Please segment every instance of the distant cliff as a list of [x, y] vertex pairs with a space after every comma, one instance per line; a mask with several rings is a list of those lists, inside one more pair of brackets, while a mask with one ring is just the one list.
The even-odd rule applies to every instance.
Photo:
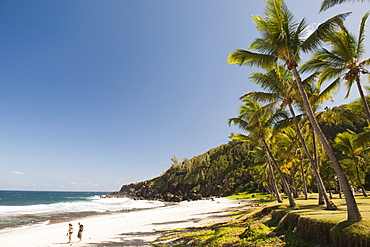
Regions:
[[138, 199], [158, 200], [176, 202], [184, 200], [194, 200], [212, 196], [225, 196], [244, 191], [249, 187], [254, 186], [250, 183], [252, 178], [248, 171], [248, 167], [250, 163], [250, 144], [236, 141], [232, 141], [228, 143], [212, 149], [205, 153], [172, 165], [164, 174], [151, 180], [125, 185], [119, 191], [108, 194], [107, 197], [126, 197]]

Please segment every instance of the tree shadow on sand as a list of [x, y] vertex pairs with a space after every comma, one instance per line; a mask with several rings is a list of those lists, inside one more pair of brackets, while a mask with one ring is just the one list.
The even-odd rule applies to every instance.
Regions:
[[132, 232], [130, 233], [126, 233], [120, 234], [120, 236], [117, 240], [113, 241], [108, 241], [96, 243], [89, 243], [89, 246], [103, 247], [104, 246], [122, 246], [126, 247], [135, 246], [151, 246], [152, 241], [150, 241], [146, 240], [147, 237], [151, 237], [156, 238], [157, 235], [161, 233], [157, 232]]

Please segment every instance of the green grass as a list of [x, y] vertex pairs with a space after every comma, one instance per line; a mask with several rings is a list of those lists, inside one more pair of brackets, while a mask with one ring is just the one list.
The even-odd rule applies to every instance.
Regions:
[[233, 195], [225, 198], [232, 199], [236, 199], [245, 200], [256, 199], [260, 200], [269, 201], [271, 200], [271, 196], [270, 194], [258, 193], [238, 193], [240, 194]]
[[[264, 237], [272, 230], [262, 223], [258, 222], [259, 223], [232, 221], [227, 223], [213, 225], [213, 226], [205, 228], [190, 228], [158, 240], [151, 246], [174, 246], [178, 247], [185, 246], [237, 246], [284, 246], [282, 241], [278, 237], [272, 238], [266, 238]], [[167, 240], [167, 245], [162, 243]], [[168, 241], [172, 239], [172, 241]]]
[[[316, 219], [331, 222], [337, 224], [346, 220], [347, 218], [347, 208], [345, 200], [338, 197], [333, 197], [332, 201], [338, 208], [338, 210], [326, 210], [325, 205], [317, 205], [317, 194], [310, 194], [309, 200], [305, 200], [302, 198], [296, 199], [297, 208], [293, 209], [286, 208], [286, 210], [293, 210], [302, 216]], [[363, 223], [370, 225], [370, 198], [368, 197], [366, 198], [362, 196], [356, 196], [355, 198], [360, 211], [363, 217], [362, 225]], [[286, 207], [288, 206], [288, 202], [286, 201], [281, 205]]]

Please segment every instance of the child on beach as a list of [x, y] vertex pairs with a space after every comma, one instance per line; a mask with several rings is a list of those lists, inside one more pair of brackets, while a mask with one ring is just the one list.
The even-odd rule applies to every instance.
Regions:
[[67, 234], [67, 235], [69, 238], [69, 242], [67, 243], [71, 243], [72, 238], [72, 234], [74, 230], [72, 225], [73, 224], [69, 223], [69, 228]]
[[82, 239], [82, 234], [84, 227], [81, 223], [80, 225], [80, 221], [78, 224], [79, 226], [79, 230], [77, 236], [79, 239], [79, 243]]

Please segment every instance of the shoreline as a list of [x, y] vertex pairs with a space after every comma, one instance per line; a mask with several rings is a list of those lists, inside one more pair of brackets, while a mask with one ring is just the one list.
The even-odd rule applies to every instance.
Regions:
[[[0, 246], [4, 247], [19, 246], [35, 247], [50, 246], [148, 246], [159, 237], [163, 235], [165, 230], [193, 227], [198, 227], [210, 224], [214, 224], [229, 220], [234, 216], [226, 215], [227, 213], [241, 210], [245, 201], [241, 204], [239, 200], [235, 200], [223, 198], [218, 198], [214, 200], [184, 201], [177, 204], [143, 210], [77, 218], [71, 219], [67, 222], [55, 223], [7, 232], [0, 233]], [[81, 222], [85, 228], [83, 235], [82, 241], [78, 243], [77, 234], [77, 222]], [[72, 237], [72, 243], [68, 244], [68, 237], [66, 237], [69, 222], [73, 224], [75, 231]]]
[[40, 225], [49, 225], [74, 221], [77, 219], [82, 220], [86, 218], [92, 217], [105, 216], [130, 213], [137, 211], [148, 210], [152, 210], [150, 209], [165, 207], [173, 205], [173, 203], [165, 203], [165, 205], [151, 208], [141, 208], [125, 209], [118, 211], [111, 211], [103, 212], [89, 211], [75, 212], [41, 216], [43, 215], [26, 215], [14, 217], [21, 219], [24, 217], [30, 217], [30, 218], [34, 217], [36, 219], [31, 221], [33, 223], [18, 224], [20, 223], [9, 223], [9, 226], [0, 226], [0, 237], [2, 233], [16, 231], [22, 229], [27, 229], [39, 226]]

